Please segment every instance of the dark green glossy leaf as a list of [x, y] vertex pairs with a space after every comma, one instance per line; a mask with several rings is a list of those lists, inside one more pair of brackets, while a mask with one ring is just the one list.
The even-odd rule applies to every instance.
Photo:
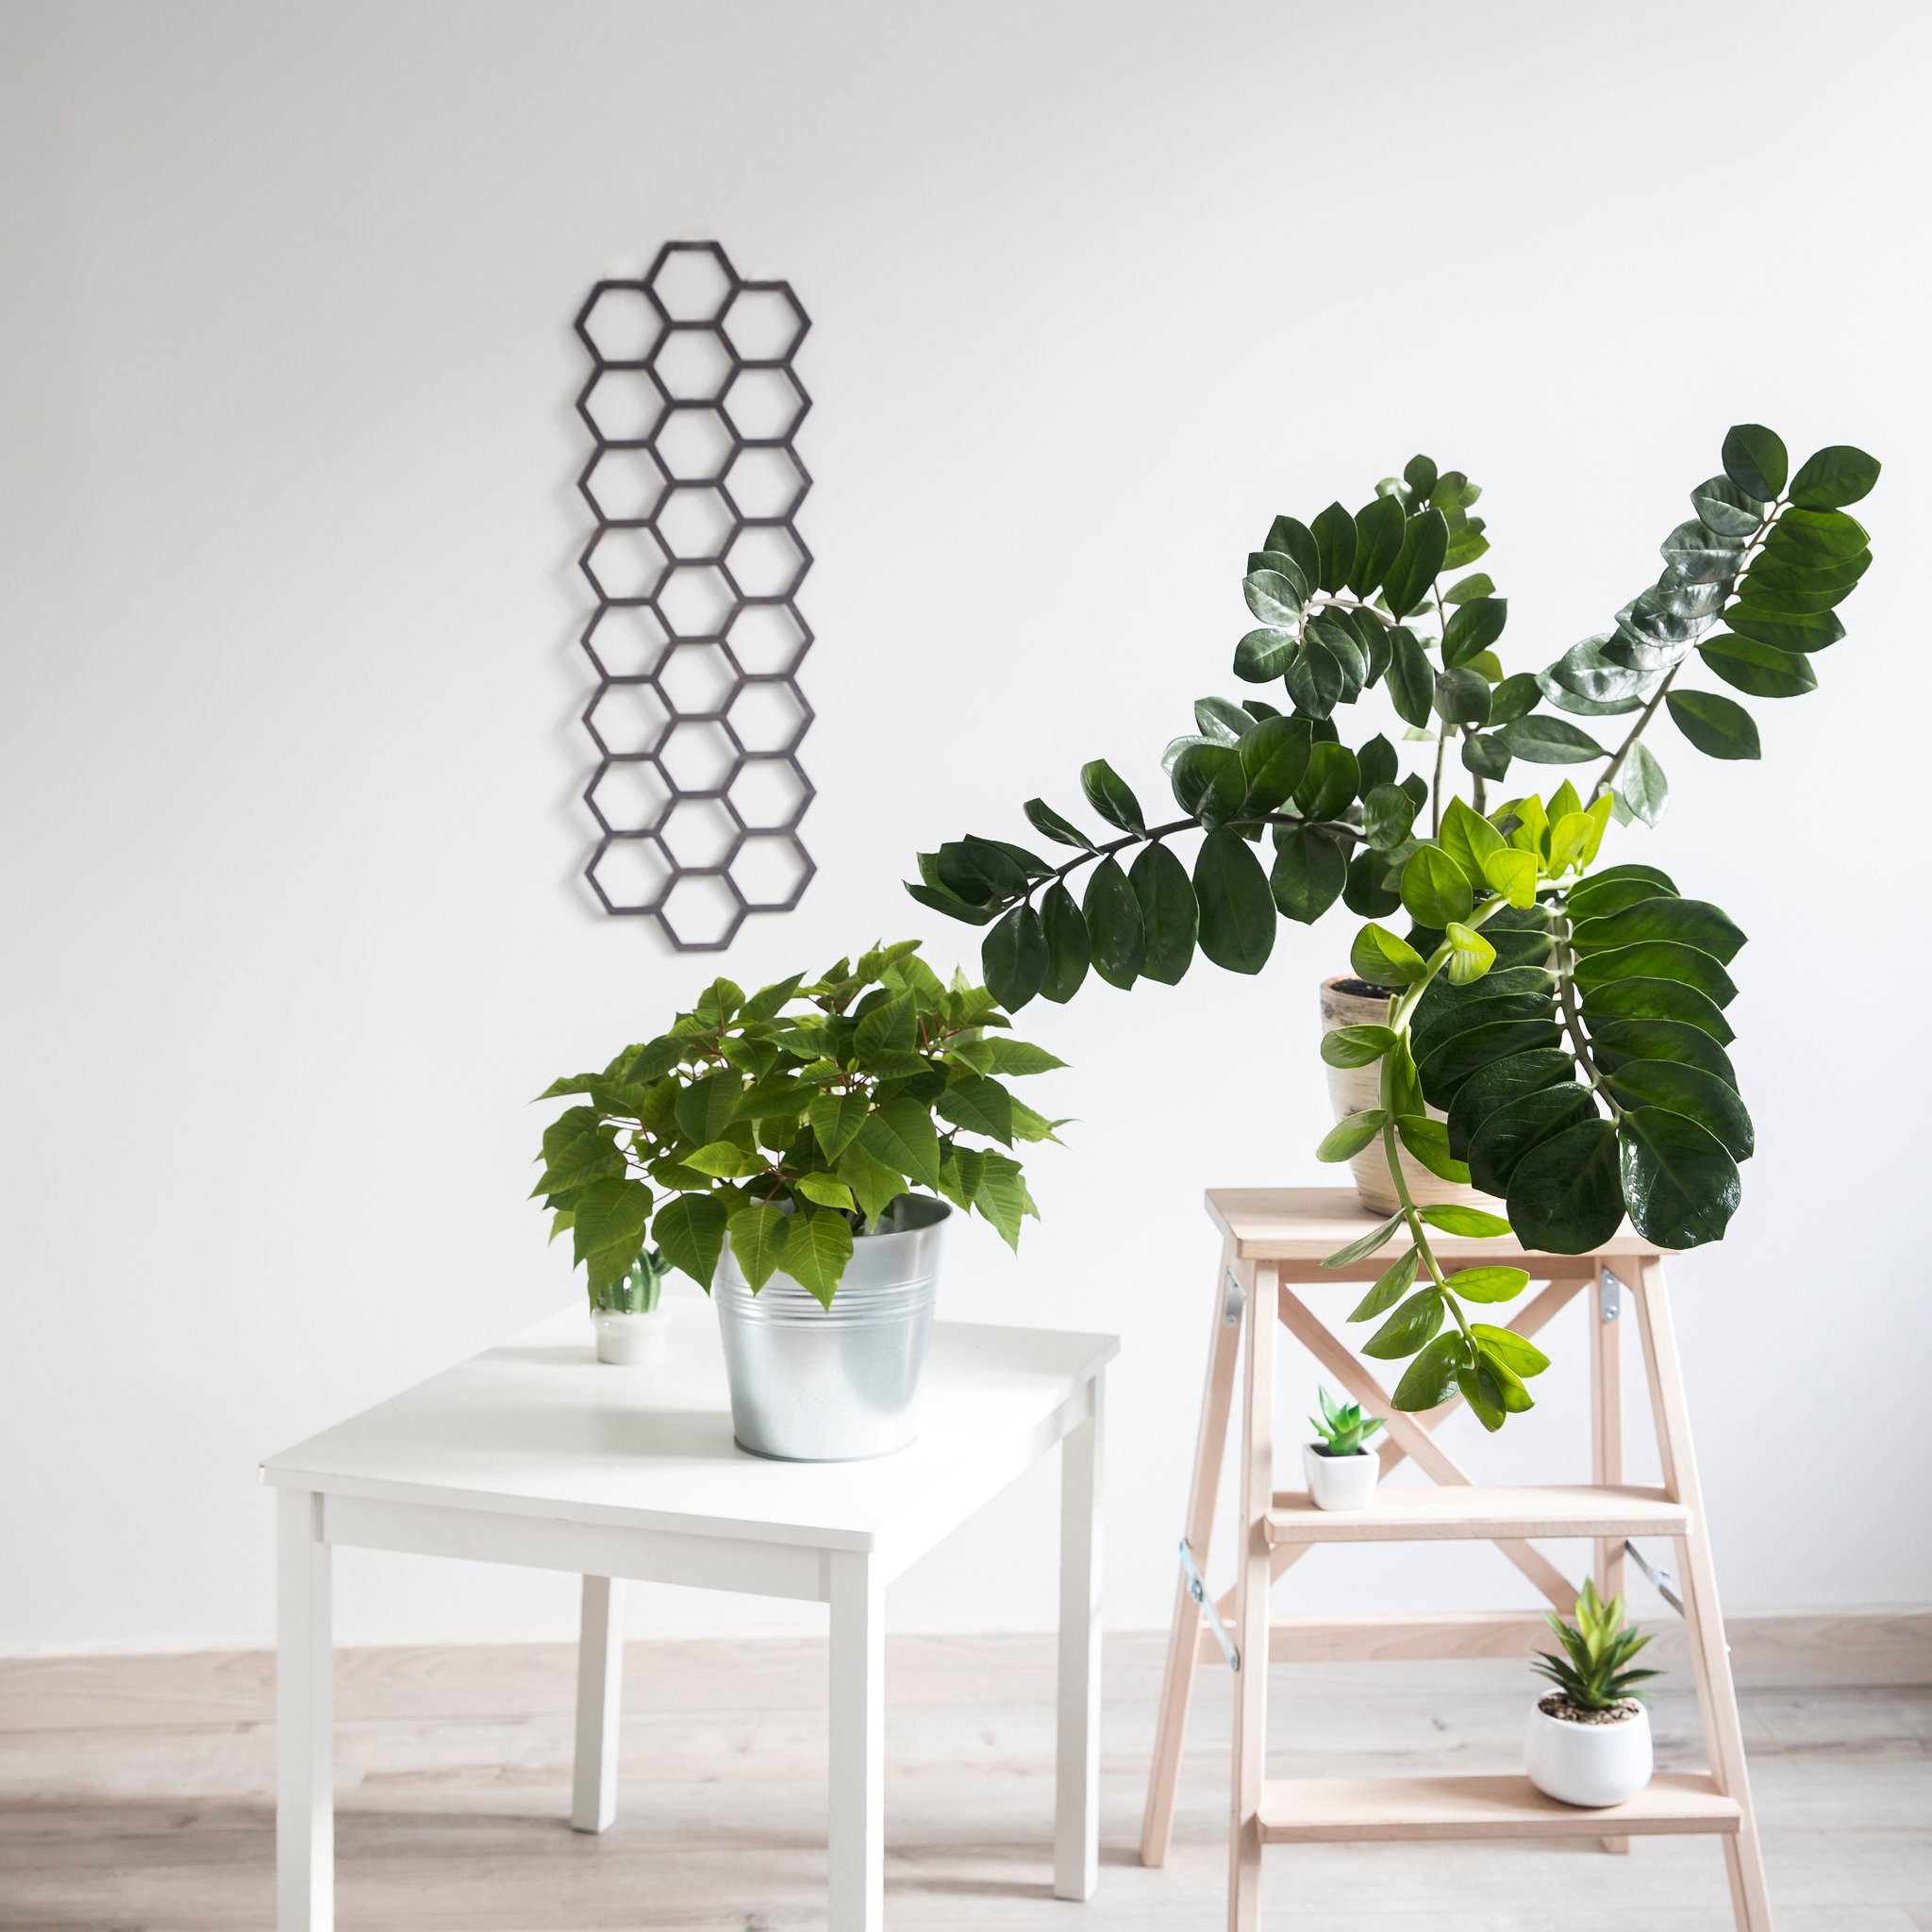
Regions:
[[1405, 723], [1419, 729], [1431, 719], [1435, 691], [1435, 672], [1416, 637], [1405, 627], [1398, 627], [1391, 635], [1391, 653], [1388, 672], [1388, 684], [1391, 704]]
[[987, 936], [982, 945], [982, 971], [986, 988], [1008, 1013], [1020, 1011], [1041, 990], [1048, 967], [1048, 954], [1040, 914], [1028, 904], [1014, 907]]
[[1141, 967], [1142, 975], [1162, 984], [1177, 984], [1191, 963], [1196, 942], [1198, 909], [1191, 880], [1180, 859], [1165, 844], [1152, 843], [1143, 848], [1129, 873], [1129, 880], [1140, 907], [1145, 950]]
[[1489, 721], [1491, 705], [1491, 688], [1478, 671], [1465, 666], [1439, 674], [1434, 680], [1432, 698], [1433, 709], [1449, 724], [1483, 724]]
[[1409, 459], [1403, 472], [1404, 479], [1414, 493], [1415, 500], [1426, 501], [1437, 485], [1439, 474], [1436, 464], [1431, 458], [1420, 454]]
[[1348, 678], [1342, 663], [1319, 637], [1310, 635], [1286, 667], [1285, 683], [1298, 712], [1316, 719], [1328, 719], [1341, 698]]
[[1402, 1359], [1416, 1354], [1441, 1330], [1445, 1316], [1444, 1304], [1433, 1284], [1407, 1299], [1370, 1339], [1361, 1344], [1361, 1353], [1376, 1359]]
[[1511, 760], [1509, 752], [1499, 739], [1491, 734], [1478, 732], [1464, 739], [1461, 746], [1460, 757], [1463, 766], [1476, 776], [1490, 781], [1500, 782], [1506, 777]]
[[1531, 1150], [1556, 1135], [1594, 1117], [1597, 1111], [1588, 1088], [1572, 1080], [1533, 1090], [1493, 1109], [1469, 1141], [1468, 1161], [1473, 1185], [1492, 1195], [1507, 1196], [1517, 1166]]
[[1244, 598], [1252, 613], [1263, 626], [1299, 629], [1306, 597], [1306, 587], [1279, 569], [1261, 568], [1250, 571], [1243, 578]]
[[1310, 588], [1319, 580], [1320, 561], [1317, 542], [1309, 528], [1294, 518], [1283, 515], [1276, 517], [1271, 525], [1265, 547], [1270, 551], [1284, 553], [1291, 558]]
[[1528, 715], [1541, 700], [1542, 692], [1535, 675], [1529, 673], [1518, 673], [1505, 678], [1491, 692], [1489, 723], [1492, 727], [1509, 724]]
[[1208, 833], [1197, 857], [1192, 879], [1199, 908], [1198, 946], [1210, 960], [1227, 970], [1251, 974], [1260, 972], [1272, 950], [1276, 931], [1276, 911], [1267, 877], [1247, 843], [1234, 831], [1224, 827]]
[[1273, 812], [1291, 797], [1306, 772], [1313, 744], [1308, 720], [1276, 716], [1257, 722], [1241, 738], [1237, 751], [1246, 789], [1241, 810], [1246, 815]]
[[1046, 969], [1040, 987], [1041, 996], [1061, 1005], [1072, 999], [1085, 979], [1091, 958], [1089, 938], [1081, 910], [1063, 883], [1055, 883], [1043, 895], [1041, 906], [1041, 927], [1047, 954]]
[[1645, 1106], [1624, 1114], [1618, 1127], [1624, 1191], [1633, 1225], [1641, 1236], [1667, 1248], [1683, 1249], [1721, 1240], [1740, 1197], [1740, 1180], [1733, 1158], [1709, 1131], [1687, 1115]]
[[1415, 1279], [1420, 1259], [1420, 1251], [1413, 1246], [1375, 1281], [1369, 1292], [1346, 1319], [1352, 1324], [1366, 1321], [1383, 1313], [1399, 1302]]
[[1401, 547], [1392, 565], [1385, 572], [1383, 591], [1390, 609], [1397, 619], [1405, 617], [1427, 601], [1437, 575], [1442, 570], [1449, 544], [1449, 528], [1441, 511], [1432, 508], [1407, 520]]
[[1399, 757], [1385, 735], [1378, 733], [1357, 748], [1357, 754], [1360, 776], [1360, 790], [1364, 795], [1379, 784], [1395, 784], [1399, 774]]
[[1693, 491], [1691, 501], [1701, 522], [1718, 537], [1734, 540], [1754, 538], [1768, 506], [1742, 491], [1725, 475], [1709, 479]]
[[971, 837], [942, 844], [936, 858], [935, 879], [929, 880], [966, 904], [980, 906], [1005, 903], [1024, 893], [1029, 882], [1027, 872], [996, 842]]
[[1668, 1059], [1702, 1069], [1737, 1090], [1737, 1078], [1729, 1058], [1715, 1039], [1701, 1028], [1683, 1022], [1648, 1019], [1617, 1019], [1587, 1023], [1591, 1055], [1606, 1074], [1613, 1073], [1630, 1059]]
[[1650, 898], [1676, 895], [1677, 890], [1669, 875], [1655, 868], [1636, 863], [1605, 868], [1571, 885], [1566, 894], [1571, 919], [1602, 916]]
[[1457, 1390], [1457, 1373], [1467, 1363], [1468, 1344], [1458, 1329], [1437, 1337], [1414, 1360], [1399, 1381], [1391, 1398], [1392, 1407], [1403, 1412], [1420, 1412], [1433, 1409], [1450, 1399]]
[[1751, 499], [1769, 504], [1781, 494], [1789, 473], [1789, 458], [1784, 444], [1775, 433], [1760, 425], [1739, 425], [1729, 430], [1722, 446], [1722, 463], [1727, 478]]
[[1024, 808], [1028, 821], [1044, 836], [1059, 843], [1085, 850], [1094, 849], [1092, 841], [1082, 831], [1045, 804], [1041, 799], [1036, 798], [1027, 802]]
[[1495, 735], [1513, 756], [1531, 763], [1560, 765], [1584, 762], [1608, 754], [1584, 730], [1558, 718], [1538, 713], [1499, 727]]
[[1500, 597], [1485, 597], [1464, 603], [1450, 615], [1442, 639], [1442, 660], [1447, 669], [1466, 664], [1495, 644], [1507, 625], [1507, 600]]
[[1711, 1074], [1679, 1062], [1635, 1060], [1624, 1063], [1606, 1079], [1610, 1091], [1626, 1107], [1658, 1108], [1689, 1117], [1717, 1139], [1735, 1161], [1748, 1159], [1754, 1152], [1755, 1135], [1750, 1117], [1735, 1090]]
[[1238, 751], [1232, 744], [1199, 742], [1187, 746], [1175, 759], [1170, 774], [1174, 793], [1182, 809], [1196, 816], [1211, 827], [1237, 814], [1248, 790]]
[[1834, 509], [1862, 499], [1874, 487], [1882, 467], [1876, 459], [1852, 445], [1833, 445], [1816, 452], [1801, 467], [1790, 482], [1790, 501], [1803, 508], [1817, 510]]
[[1560, 1254], [1583, 1254], [1607, 1241], [1623, 1221], [1624, 1210], [1616, 1126], [1601, 1118], [1574, 1125], [1531, 1149], [1516, 1165], [1507, 1196], [1508, 1217], [1524, 1247]]
[[1206, 696], [1195, 700], [1193, 707], [1197, 731], [1211, 742], [1234, 746], [1256, 721], [1243, 705], [1215, 696]]
[[1827, 647], [1845, 637], [1844, 626], [1834, 611], [1805, 613], [1770, 610], [1753, 603], [1738, 603], [1728, 606], [1724, 617], [1737, 637], [1789, 652], [1810, 652]]
[[1341, 670], [1342, 681], [1339, 703], [1354, 703], [1360, 695], [1368, 677], [1368, 659], [1355, 625], [1344, 622], [1339, 613], [1325, 613], [1312, 622], [1309, 634], [1336, 659]]
[[1372, 851], [1362, 851], [1349, 862], [1343, 891], [1344, 902], [1350, 910], [1366, 919], [1381, 919], [1399, 909], [1401, 906], [1400, 893], [1383, 883], [1388, 861], [1382, 855]]
[[1709, 903], [1661, 894], [1622, 906], [1607, 913], [1596, 912], [1597, 899], [1579, 892], [1572, 897], [1573, 936], [1575, 946], [1582, 952], [1599, 952], [1649, 941], [1673, 941], [1695, 947], [1727, 965], [1747, 941], [1746, 936], [1722, 910]]
[[946, 890], [921, 883], [905, 882], [905, 889], [918, 903], [963, 923], [978, 925], [987, 924], [999, 916], [999, 906], [976, 906], [967, 904]]
[[1115, 858], [1109, 855], [1092, 868], [1081, 906], [1089, 935], [1092, 968], [1105, 981], [1122, 990], [1129, 990], [1140, 974], [1146, 950], [1139, 898]]
[[1353, 751], [1338, 743], [1318, 742], [1312, 746], [1308, 764], [1293, 794], [1302, 816], [1314, 821], [1337, 820], [1359, 793], [1361, 779], [1359, 764]]
[[1641, 741], [1631, 747], [1613, 788], [1628, 814], [1653, 827], [1659, 822], [1668, 802], [1669, 785], [1662, 767], [1645, 744]]
[[1447, 1126], [1451, 1150], [1457, 1158], [1467, 1160], [1474, 1136], [1493, 1112], [1524, 1095], [1573, 1079], [1575, 1062], [1566, 1047], [1546, 1047], [1502, 1058], [1484, 1065], [1460, 1085], [1448, 1110]]
[[1103, 758], [1084, 764], [1080, 773], [1082, 786], [1090, 805], [1099, 815], [1123, 830], [1138, 834], [1145, 830], [1141, 808], [1133, 791]]
[[1344, 587], [1356, 557], [1357, 538], [1355, 521], [1338, 501], [1317, 515], [1310, 529], [1316, 548], [1317, 582], [1324, 592], [1337, 593]]
[[1349, 864], [1342, 846], [1332, 834], [1301, 827], [1276, 827], [1274, 843], [1276, 852], [1269, 881], [1274, 901], [1282, 915], [1304, 924], [1313, 924], [1344, 891]]
[[1403, 843], [1410, 835], [1416, 812], [1415, 804], [1407, 792], [1393, 783], [1377, 783], [1363, 797], [1364, 826], [1370, 846], [1376, 852], [1387, 852]]
[[1622, 980], [1673, 980], [1699, 991], [1723, 1008], [1736, 996], [1737, 987], [1716, 958], [1701, 949], [1675, 941], [1649, 941], [1580, 956], [1574, 974], [1579, 987], [1586, 989]]
[[1450, 587], [1444, 593], [1445, 603], [1457, 604], [1475, 598], [1494, 595], [1495, 585], [1488, 574], [1474, 573]]
[[1792, 558], [1766, 561], [1762, 557], [1751, 567], [1738, 588], [1741, 597], [1772, 607], [1790, 609], [1831, 608], [1851, 593], [1871, 565], [1871, 555], [1869, 548], [1840, 563], [1800, 562]]
[[1424, 1091], [1430, 1105], [1446, 1111], [1460, 1083], [1491, 1061], [1560, 1043], [1561, 1035], [1556, 1024], [1533, 1020], [1516, 1020], [1484, 1024], [1457, 1033], [1433, 1049], [1418, 1067]]
[[1248, 682], [1263, 685], [1284, 675], [1300, 644], [1300, 631], [1282, 628], [1260, 627], [1248, 632], [1238, 641], [1232, 662], [1233, 675]]
[[1357, 548], [1348, 577], [1348, 586], [1357, 597], [1366, 598], [1381, 586], [1384, 576], [1403, 546], [1407, 519], [1401, 504], [1392, 497], [1378, 496], [1357, 512], [1354, 520], [1357, 532]]
[[1620, 1019], [1653, 1019], [1673, 1021], [1698, 1027], [1722, 1046], [1727, 1046], [1736, 1036], [1717, 1005], [1707, 995], [1687, 985], [1663, 979], [1633, 978], [1590, 988], [1583, 992], [1582, 1012], [1589, 1024]]
[[[1556, 1009], [1552, 994], [1535, 990], [1489, 991], [1497, 980], [1512, 977], [1512, 974], [1492, 974], [1471, 989], [1477, 996], [1448, 1006], [1428, 1007], [1427, 999], [1411, 1019], [1410, 1043], [1419, 1064], [1447, 1041], [1474, 1028], [1506, 1022], [1527, 1021], [1555, 1024]], [[1533, 969], [1516, 970], [1545, 980], [1550, 976]]]
[[1762, 556], [1768, 567], [1813, 569], [1848, 563], [1869, 547], [1869, 534], [1857, 520], [1840, 510], [1812, 510], [1793, 508], [1784, 511], [1767, 541]]

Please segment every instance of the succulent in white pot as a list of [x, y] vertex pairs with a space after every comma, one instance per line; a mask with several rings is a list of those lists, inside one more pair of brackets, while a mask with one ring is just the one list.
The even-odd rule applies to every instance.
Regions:
[[591, 1297], [597, 1361], [609, 1365], [633, 1366], [658, 1357], [668, 1330], [668, 1314], [661, 1305], [662, 1287], [671, 1265], [656, 1247], [646, 1247], [638, 1255], [626, 1274], [596, 1289]]
[[1565, 1657], [1543, 1654], [1535, 1669], [1557, 1688], [1541, 1696], [1529, 1714], [1524, 1763], [1529, 1780], [1547, 1796], [1579, 1807], [1607, 1807], [1624, 1803], [1646, 1788], [1654, 1766], [1649, 1718], [1635, 1686], [1660, 1674], [1652, 1670], [1627, 1668], [1631, 1659], [1650, 1640], [1624, 1623], [1624, 1598], [1604, 1602], [1591, 1581], [1576, 1603], [1574, 1629], [1553, 1615], [1547, 1618], [1562, 1641]]
[[1308, 1418], [1320, 1440], [1303, 1446], [1302, 1457], [1310, 1496], [1316, 1507], [1327, 1510], [1358, 1510], [1371, 1507], [1381, 1473], [1380, 1457], [1365, 1445], [1368, 1438], [1384, 1425], [1378, 1418], [1364, 1419], [1358, 1404], [1337, 1405], [1324, 1387], [1318, 1390], [1322, 1416]]

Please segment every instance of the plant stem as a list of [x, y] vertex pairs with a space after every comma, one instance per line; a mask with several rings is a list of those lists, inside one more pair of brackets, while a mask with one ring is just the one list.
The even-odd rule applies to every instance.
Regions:
[[[1153, 843], [1174, 834], [1192, 829], [1210, 830], [1198, 816], [1185, 818], [1124, 837], [1079, 853], [1041, 878], [1030, 881], [1021, 900], [1029, 902], [1034, 891], [1048, 882], [1061, 882], [1076, 868], [1140, 843]], [[1322, 831], [1365, 844], [1368, 838], [1363, 828], [1340, 821], [1314, 821], [1281, 812], [1238, 816], [1223, 822], [1227, 827], [1250, 824], [1283, 825]]]
[[1591, 1053], [1575, 1002], [1574, 974], [1575, 956], [1570, 945], [1570, 928], [1566, 915], [1555, 947], [1559, 1000], [1572, 1050], [1589, 1075], [1591, 1091], [1610, 1108], [1613, 1118], [1620, 1121], [1625, 1112], [1608, 1090], [1603, 1074]]

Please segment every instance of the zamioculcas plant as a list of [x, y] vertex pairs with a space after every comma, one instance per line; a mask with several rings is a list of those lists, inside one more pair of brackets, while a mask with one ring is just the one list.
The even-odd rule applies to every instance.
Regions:
[[601, 1072], [558, 1079], [541, 1098], [582, 1096], [544, 1131], [538, 1193], [554, 1214], [552, 1236], [569, 1230], [594, 1299], [626, 1278], [651, 1249], [709, 1291], [727, 1230], [735, 1257], [755, 1292], [780, 1268], [829, 1307], [855, 1243], [908, 1189], [925, 1188], [987, 1219], [1016, 1248], [1023, 1216], [1037, 1213], [1011, 1144], [1053, 1138], [1057, 1125], [1019, 1101], [999, 1077], [1048, 1072], [1064, 1064], [1039, 1047], [1005, 1037], [1010, 1023], [991, 994], [957, 974], [949, 987], [916, 957], [918, 941], [907, 941], [839, 961], [808, 986], [801, 974], [751, 994], [720, 978], [658, 1039], [627, 1048]]
[[[1496, 655], [1508, 610], [1486, 573], [1443, 581], [1488, 551], [1474, 485], [1419, 456], [1355, 516], [1336, 503], [1307, 523], [1277, 517], [1242, 580], [1255, 627], [1236, 646], [1235, 674], [1256, 684], [1280, 678], [1291, 707], [1206, 697], [1163, 758], [1181, 816], [1151, 825], [1135, 793], [1105, 759], [1081, 770], [1088, 806], [1120, 836], [1096, 838], [1037, 798], [1024, 807], [1034, 829], [1074, 854], [1058, 864], [1021, 845], [970, 835], [920, 857], [919, 902], [989, 930], [982, 952], [988, 989], [1011, 1011], [1036, 996], [1067, 1001], [1091, 972], [1116, 987], [1180, 980], [1199, 951], [1224, 969], [1257, 974], [1271, 954], [1279, 916], [1311, 924], [1339, 898], [1367, 921], [1350, 953], [1354, 973], [1391, 994], [1388, 1024], [1340, 1028], [1324, 1050], [1336, 1064], [1381, 1065], [1381, 1104], [1346, 1119], [1319, 1151], [1340, 1160], [1380, 1140], [1402, 1211], [1332, 1260], [1357, 1261], [1405, 1232], [1409, 1244], [1355, 1315], [1392, 1314], [1367, 1346], [1373, 1355], [1415, 1358], [1393, 1397], [1401, 1408], [1428, 1408], [1459, 1387], [1488, 1427], [1531, 1404], [1522, 1380], [1547, 1364], [1520, 1336], [1469, 1321], [1463, 1303], [1510, 1300], [1528, 1279], [1513, 1268], [1441, 1274], [1425, 1230], [1516, 1234], [1527, 1248], [1585, 1253], [1629, 1217], [1645, 1239], [1677, 1249], [1722, 1238], [1753, 1141], [1729, 1058], [1730, 963], [1745, 938], [1726, 916], [1641, 863], [1591, 872], [1608, 818], [1656, 824], [1668, 786], [1645, 735], [1662, 713], [1698, 752], [1724, 759], [1759, 757], [1757, 724], [1733, 698], [1679, 685], [1691, 660], [1747, 695], [1788, 698], [1816, 688], [1809, 655], [1844, 635], [1835, 612], [1871, 561], [1866, 531], [1845, 511], [1876, 483], [1878, 462], [1848, 445], [1823, 449], [1790, 475], [1783, 443], [1766, 428], [1742, 425], [1724, 440], [1723, 472], [1690, 492], [1695, 515], [1670, 534], [1658, 580], [1542, 672], [1507, 674]], [[1335, 713], [1381, 688], [1429, 768], [1407, 775], [1388, 735], [1343, 745]], [[1504, 1198], [1508, 1220], [1465, 1208], [1416, 1207], [1402, 1177], [1397, 1142], [1432, 1173]], [[1597, 765], [1587, 789], [1489, 799], [1517, 765]], [[1571, 720], [1631, 718], [1613, 748]], [[1191, 868], [1169, 841], [1202, 833]], [[1379, 923], [1406, 910], [1405, 936]]]

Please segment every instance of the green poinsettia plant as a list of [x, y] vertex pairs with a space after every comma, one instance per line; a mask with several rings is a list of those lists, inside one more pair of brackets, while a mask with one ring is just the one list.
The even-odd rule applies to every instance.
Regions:
[[[1724, 439], [1721, 473], [1690, 491], [1692, 514], [1663, 541], [1663, 572], [1600, 630], [1536, 671], [1507, 671], [1498, 655], [1508, 608], [1487, 572], [1465, 572], [1489, 550], [1475, 485], [1419, 456], [1355, 514], [1335, 503], [1307, 522], [1277, 516], [1241, 580], [1254, 627], [1236, 645], [1234, 673], [1253, 684], [1279, 680], [1288, 703], [1204, 697], [1162, 760], [1180, 816], [1157, 824], [1106, 759], [1081, 769], [1087, 805], [1117, 836], [1091, 833], [1036, 797], [1024, 809], [1036, 832], [1074, 855], [1057, 862], [1017, 843], [970, 834], [920, 857], [915, 900], [988, 931], [981, 952], [988, 989], [1012, 1012], [1036, 996], [1064, 1003], [1093, 974], [1116, 987], [1180, 981], [1197, 957], [1247, 974], [1267, 964], [1281, 918], [1312, 924], [1339, 900], [1366, 922], [1350, 952], [1354, 973], [1391, 998], [1388, 1025], [1341, 1029], [1324, 1051], [1381, 1066], [1381, 1104], [1342, 1123], [1319, 1151], [1339, 1161], [1380, 1141], [1402, 1206], [1397, 1216], [1331, 1259], [1349, 1265], [1407, 1232], [1408, 1245], [1355, 1315], [1389, 1315], [1367, 1352], [1412, 1361], [1393, 1398], [1401, 1408], [1429, 1408], [1458, 1389], [1489, 1428], [1532, 1404], [1524, 1384], [1547, 1359], [1512, 1331], [1470, 1321], [1465, 1304], [1511, 1300], [1528, 1281], [1523, 1269], [1441, 1271], [1427, 1234], [1517, 1235], [1526, 1248], [1586, 1253], [1629, 1218], [1644, 1238], [1676, 1249], [1723, 1238], [1753, 1137], [1729, 1058], [1730, 965], [1745, 937], [1723, 912], [1642, 863], [1595, 869], [1607, 822], [1656, 824], [1669, 786], [1646, 735], [1664, 718], [1697, 753], [1727, 760], [1761, 756], [1757, 722], [1738, 701], [1683, 681], [1696, 665], [1747, 696], [1794, 698], [1817, 687], [1811, 657], [1845, 635], [1837, 612], [1872, 560], [1866, 530], [1846, 511], [1876, 484], [1879, 463], [1848, 444], [1824, 448], [1796, 469], [1772, 431], [1746, 424]], [[1495, 1194], [1507, 1214], [1412, 1205], [1397, 1148], [1440, 1175]], [[1491, 799], [1519, 767], [1597, 764], [1587, 784]], [[1378, 692], [1401, 726], [1345, 745], [1338, 714]], [[1572, 720], [1630, 719], [1614, 747]], [[1421, 747], [1424, 769], [1404, 773], [1402, 745]], [[1173, 846], [1199, 834], [1191, 866]]]
[[803, 973], [749, 994], [721, 977], [658, 1038], [628, 1047], [600, 1072], [558, 1079], [541, 1097], [576, 1100], [544, 1130], [536, 1194], [553, 1213], [552, 1239], [568, 1230], [594, 1304], [640, 1267], [675, 1266], [708, 1291], [728, 1234], [734, 1257], [755, 1292], [781, 1270], [829, 1307], [855, 1246], [908, 1191], [924, 1189], [989, 1220], [1016, 1250], [1024, 1216], [1038, 1215], [1013, 1144], [1055, 1139], [1058, 1126], [1012, 1094], [1005, 1078], [1050, 1072], [1065, 1064], [1040, 1047], [1008, 1037], [1010, 1022], [991, 994], [957, 973], [947, 985], [917, 955], [920, 941], [908, 940], [839, 960], [808, 985]]

